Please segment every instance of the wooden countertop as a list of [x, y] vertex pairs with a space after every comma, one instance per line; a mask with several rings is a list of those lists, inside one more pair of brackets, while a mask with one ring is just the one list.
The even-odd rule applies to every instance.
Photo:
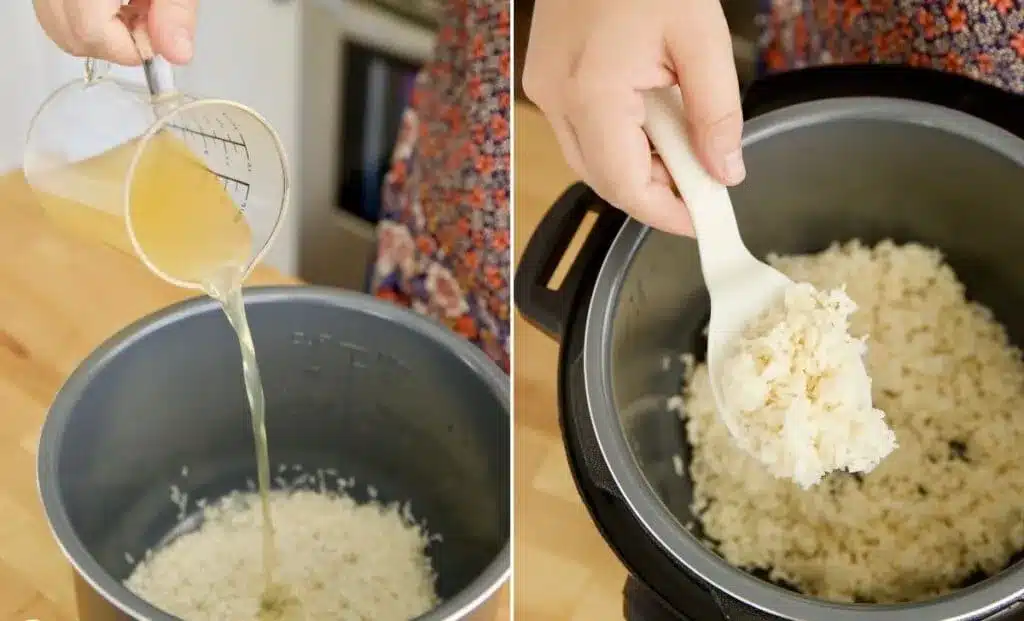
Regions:
[[[622, 621], [622, 590], [626, 572], [598, 533], [578, 495], [567, 464], [557, 420], [557, 345], [516, 314], [514, 326], [514, 380], [516, 482], [515, 497], [515, 619], [542, 621]], [[535, 108], [518, 103], [515, 112], [515, 248], [517, 260], [527, 240], [550, 205], [576, 177], [565, 164], [549, 125]]]
[[[120, 328], [158, 309], [194, 295], [160, 281], [131, 256], [64, 234], [43, 217], [20, 173], [0, 176], [0, 621], [72, 621], [77, 619], [71, 570], [50, 533], [37, 494], [35, 466], [38, 435], [48, 405], [64, 380], [87, 354]], [[295, 283], [270, 269], [257, 269], [250, 285]], [[494, 621], [508, 621], [507, 588], [497, 601], [499, 609]]]

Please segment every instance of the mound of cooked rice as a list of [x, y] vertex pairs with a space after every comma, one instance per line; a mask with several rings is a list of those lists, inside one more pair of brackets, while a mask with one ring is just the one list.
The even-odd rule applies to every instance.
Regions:
[[827, 289], [843, 285], [860, 310], [852, 316], [851, 333], [871, 339], [866, 360], [876, 406], [885, 411], [900, 446], [867, 475], [834, 472], [809, 491], [775, 476], [737, 446], [717, 415], [705, 365], [689, 366], [682, 399], [687, 437], [693, 448], [689, 473], [694, 487], [694, 507], [709, 544], [736, 567], [767, 570], [773, 579], [789, 583], [806, 594], [830, 600], [887, 603], [927, 599], [954, 589], [978, 570], [995, 574], [1024, 546], [1024, 367], [1020, 350], [1010, 345], [1006, 332], [985, 307], [966, 300], [964, 288], [938, 251], [915, 244], [882, 243], [872, 249], [854, 241], [812, 256], [772, 257], [770, 262], [793, 279]]
[[849, 335], [849, 318], [858, 308], [843, 289], [819, 290], [808, 282], [794, 282], [770, 305], [745, 326], [742, 332], [727, 344], [720, 365], [721, 413], [734, 435], [734, 441], [778, 477], [791, 479], [804, 488], [812, 487], [831, 471], [869, 472], [896, 447], [895, 435], [885, 422], [884, 412], [872, 406], [871, 382], [864, 365], [865, 340]]
[[342, 492], [302, 489], [272, 491], [271, 502], [278, 554], [273, 593], [279, 601], [269, 610], [264, 594], [262, 515], [258, 493], [235, 493], [203, 508], [201, 526], [146, 555], [125, 583], [128, 588], [162, 610], [188, 621], [300, 621], [409, 621], [436, 606], [435, 575], [425, 551], [432, 538], [412, 517], [407, 505], [385, 505], [375, 501], [361, 504]]

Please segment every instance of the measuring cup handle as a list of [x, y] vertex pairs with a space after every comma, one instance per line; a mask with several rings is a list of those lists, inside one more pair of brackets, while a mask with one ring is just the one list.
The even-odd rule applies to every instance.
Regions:
[[[154, 53], [151, 40], [145, 26], [145, 16], [141, 9], [132, 4], [124, 4], [117, 16], [125, 25], [128, 30], [144, 72], [149, 91], [154, 97], [174, 90], [173, 71], [170, 64], [166, 60]], [[85, 62], [86, 82], [92, 82], [104, 77], [109, 71], [111, 63], [88, 57]]]
[[84, 76], [86, 83], [93, 83], [105, 77], [110, 72], [111, 65], [108, 61], [92, 58], [86, 58], [84, 62]]
[[175, 92], [174, 77], [173, 66], [161, 56], [154, 56], [143, 63], [143, 69], [150, 92], [154, 95], [167, 95]]

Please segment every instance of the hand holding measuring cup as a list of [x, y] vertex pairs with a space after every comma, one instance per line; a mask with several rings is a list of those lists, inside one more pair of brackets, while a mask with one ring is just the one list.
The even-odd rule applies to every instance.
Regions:
[[[184, 64], [191, 61], [198, 0], [133, 0], [126, 5], [120, 0], [33, 0], [37, 18], [48, 37], [67, 53], [82, 57], [90, 57], [121, 65], [132, 66], [140, 64], [130, 27], [136, 19], [142, 19], [155, 53], [175, 64]], [[124, 19], [127, 14], [133, 19]]]
[[238, 102], [197, 97], [175, 90], [169, 65], [151, 52], [144, 30], [131, 30], [137, 56], [143, 60], [147, 87], [107, 76], [108, 63], [87, 58], [84, 78], [65, 85], [45, 100], [31, 123], [24, 158], [25, 177], [51, 220], [76, 233], [138, 256], [151, 271], [174, 285], [208, 292], [229, 286], [223, 279], [244, 280], [269, 248], [284, 218], [289, 192], [288, 168], [281, 139], [263, 117]]

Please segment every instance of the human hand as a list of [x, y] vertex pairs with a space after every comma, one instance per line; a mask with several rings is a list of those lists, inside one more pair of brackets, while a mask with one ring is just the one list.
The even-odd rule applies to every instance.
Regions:
[[133, 0], [124, 6], [121, 0], [34, 0], [36, 15], [47, 36], [67, 53], [77, 56], [86, 56], [128, 66], [139, 65], [142, 59], [133, 36], [139, 30], [146, 33], [153, 52], [176, 64], [184, 64], [190, 61], [193, 53], [193, 41], [198, 0]]
[[646, 224], [671, 233], [693, 235], [689, 212], [675, 193], [667, 170], [652, 149], [643, 129], [645, 111], [641, 91], [678, 84], [681, 89], [694, 152], [711, 175], [726, 185], [736, 185], [746, 176], [741, 153], [742, 111], [730, 35], [719, 0], [537, 0], [524, 67], [523, 89], [548, 117], [570, 167], [605, 199]]

